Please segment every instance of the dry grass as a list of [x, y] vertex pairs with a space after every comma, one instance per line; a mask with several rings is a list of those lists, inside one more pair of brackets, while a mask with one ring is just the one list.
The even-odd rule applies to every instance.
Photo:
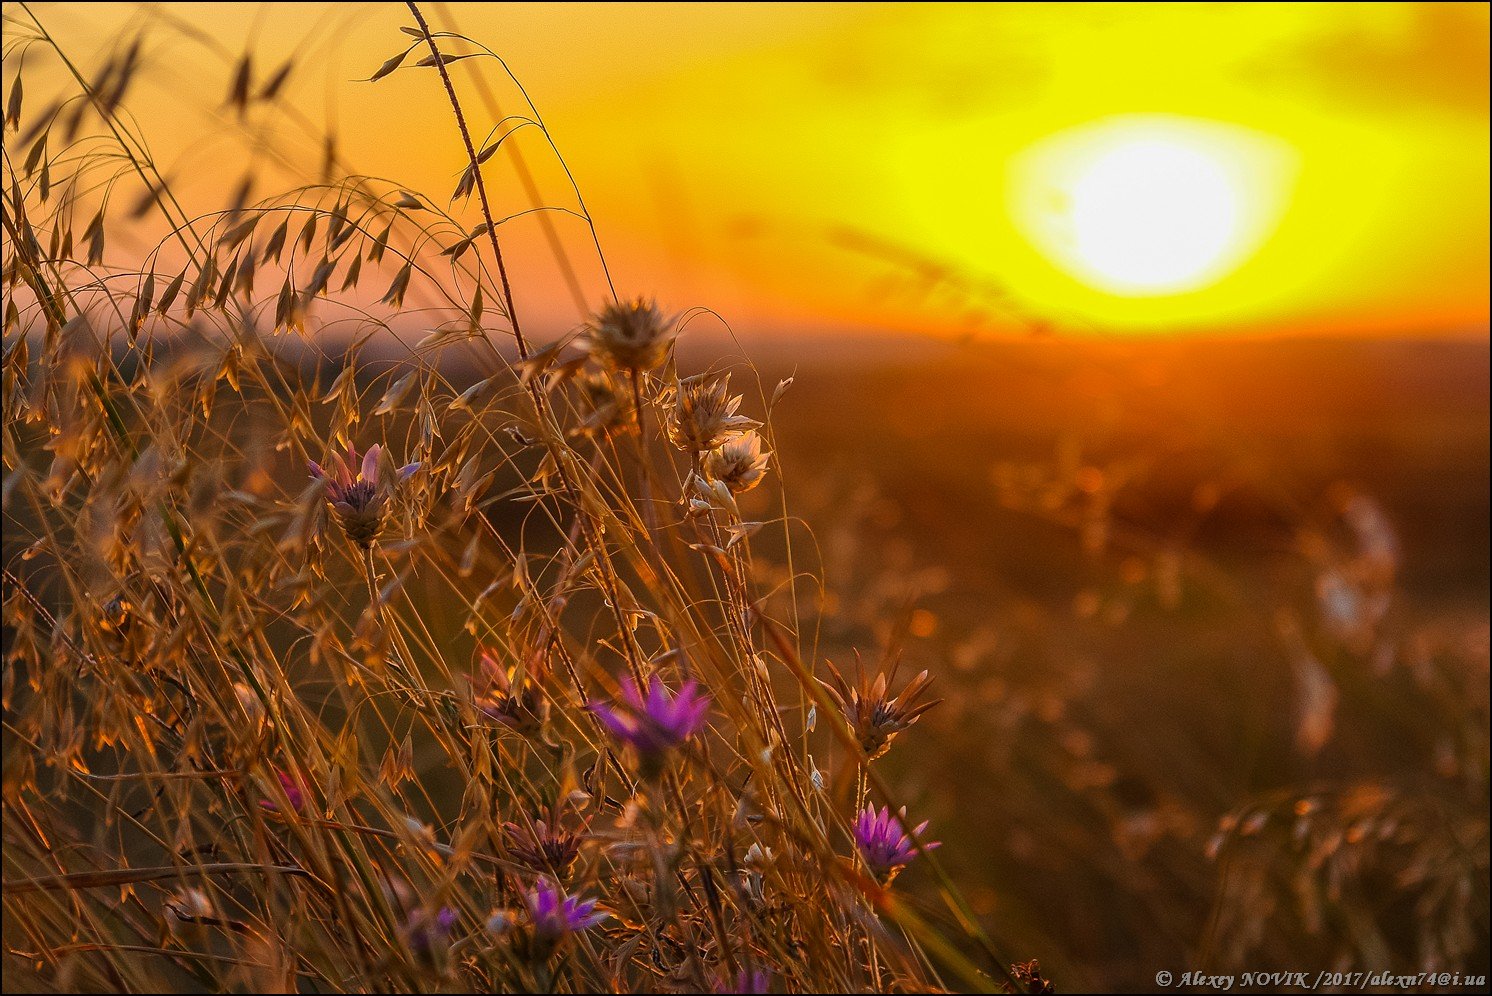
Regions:
[[[47, 32], [44, 18], [22, 5], [6, 11], [6, 64], [61, 63], [75, 78], [71, 95], [34, 108], [15, 72], [5, 163], [5, 428], [6, 605], [4, 853], [7, 987], [54, 990], [679, 991], [997, 989], [1006, 970], [921, 838], [860, 852], [851, 826], [865, 804], [896, 805], [860, 748], [874, 703], [850, 714], [819, 680], [796, 574], [773, 591], [758, 586], [752, 538], [790, 521], [770, 499], [770, 401], [744, 406], [724, 378], [685, 380], [670, 351], [689, 320], [613, 296], [582, 335], [540, 348], [523, 335], [484, 181], [499, 145], [475, 145], [448, 64], [457, 57], [497, 58], [472, 41], [430, 29], [416, 6], [400, 55], [373, 74], [428, 73], [432, 112], [450, 114], [469, 156], [453, 199], [350, 173], [330, 150], [322, 181], [263, 198], [248, 181], [211, 213], [188, 213], [123, 107], [142, 60], [134, 38], [89, 76]], [[275, 113], [285, 71], [258, 79], [247, 56], [233, 69], [227, 105], [241, 113]], [[939, 881], [932, 905], [906, 900], [889, 880], [912, 860]], [[707, 697], [708, 713], [684, 717], [691, 700], [624, 705], [627, 682]], [[395, 316], [416, 307], [430, 333], [408, 342]], [[110, 241], [166, 232], [146, 253]]]

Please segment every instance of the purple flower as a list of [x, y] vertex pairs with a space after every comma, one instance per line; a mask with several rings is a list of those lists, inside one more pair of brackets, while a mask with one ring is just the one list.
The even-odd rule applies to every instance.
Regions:
[[448, 939], [459, 918], [459, 910], [450, 906], [443, 906], [432, 915], [427, 908], [421, 907], [414, 910], [410, 915], [405, 925], [405, 933], [410, 949], [418, 953], [428, 953]]
[[[381, 446], [375, 443], [360, 459], [353, 445], [349, 443], [345, 459], [341, 455], [333, 454], [329, 470], [314, 462], [309, 462], [311, 477], [325, 482], [327, 499], [351, 539], [363, 546], [371, 546], [382, 528], [387, 491], [379, 489]], [[419, 469], [420, 463], [412, 463], [398, 469], [397, 478], [401, 483]]]
[[[854, 825], [854, 838], [857, 849], [871, 871], [884, 883], [888, 884], [917, 854], [917, 847], [912, 838], [921, 838], [928, 825], [926, 821], [917, 826], [911, 836], [904, 832], [905, 809], [894, 815], [886, 806], [878, 812], [872, 803], [859, 813]], [[922, 845], [922, 850], [931, 850], [939, 846], [940, 842], [927, 842]]]
[[676, 695], [672, 694], [660, 680], [653, 676], [649, 681], [646, 697], [631, 678], [623, 680], [620, 687], [622, 704], [617, 706], [591, 701], [589, 707], [618, 740], [635, 748], [644, 759], [654, 759], [693, 736], [703, 725], [711, 705], [709, 697], [700, 691], [695, 680], [686, 681]]
[[716, 982], [714, 991], [723, 994], [767, 994], [770, 990], [772, 974], [764, 969], [748, 970], [744, 969], [739, 972], [734, 980], [730, 982], [722, 980]]
[[[292, 775], [281, 769], [276, 769], [275, 774], [280, 785], [292, 809], [299, 814], [304, 810], [306, 803], [306, 793], [301, 783]], [[277, 802], [271, 799], [260, 799], [260, 806], [268, 810], [276, 810], [280, 808]]]
[[547, 944], [556, 943], [570, 934], [582, 932], [603, 922], [610, 914], [596, 911], [597, 900], [565, 895], [554, 881], [546, 877], [538, 880], [534, 888], [524, 895], [528, 916], [536, 939]]

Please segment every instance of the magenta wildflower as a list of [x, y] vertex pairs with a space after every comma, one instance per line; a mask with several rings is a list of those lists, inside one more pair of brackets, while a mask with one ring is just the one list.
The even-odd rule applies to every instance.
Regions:
[[[858, 814], [854, 827], [854, 838], [857, 849], [869, 868], [883, 884], [888, 884], [918, 853], [913, 837], [921, 838], [928, 825], [927, 820], [917, 826], [911, 835], [904, 832], [905, 808], [893, 815], [887, 806], [878, 811], [872, 803]], [[924, 842], [922, 850], [931, 850], [939, 846], [940, 842]]]
[[[379, 487], [381, 446], [375, 443], [360, 459], [354, 447], [349, 443], [345, 459], [333, 453], [329, 470], [314, 462], [309, 462], [311, 477], [326, 482], [326, 497], [350, 539], [363, 547], [371, 547], [383, 527], [387, 492]], [[397, 481], [404, 481], [419, 469], [420, 463], [411, 463], [397, 470]]]
[[666, 752], [692, 737], [703, 725], [712, 703], [693, 680], [686, 681], [675, 695], [656, 676], [649, 680], [646, 696], [631, 678], [623, 679], [620, 688], [622, 702], [619, 706], [592, 701], [588, 706], [618, 740], [634, 748], [645, 767], [656, 770]]
[[[304, 811], [306, 803], [306, 792], [300, 781], [284, 770], [276, 768], [275, 775], [293, 811], [299, 813]], [[260, 807], [270, 810], [279, 810], [279, 804], [270, 798], [260, 800]]]
[[606, 920], [610, 914], [596, 911], [597, 900], [565, 894], [552, 879], [541, 877], [533, 888], [524, 895], [529, 921], [536, 941], [548, 945], [557, 943], [569, 935], [587, 930]]

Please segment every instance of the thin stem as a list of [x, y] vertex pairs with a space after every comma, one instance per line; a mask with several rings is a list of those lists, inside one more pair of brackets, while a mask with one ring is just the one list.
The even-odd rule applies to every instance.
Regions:
[[411, 0], [407, 4], [418, 25], [429, 48], [451, 104], [468, 157], [485, 222], [485, 226], [499, 276], [506, 314], [510, 322], [520, 359], [526, 360], [529, 356], [529, 347], [521, 329], [504, 260], [496, 234], [496, 228], [477, 155], [465, 118], [443, 58], [427, 23], [417, 4]]

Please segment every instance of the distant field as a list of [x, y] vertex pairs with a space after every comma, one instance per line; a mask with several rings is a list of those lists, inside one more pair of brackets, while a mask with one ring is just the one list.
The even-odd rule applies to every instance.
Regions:
[[[1299, 911], [1264, 903], [1257, 938], [1216, 899], [1227, 878], [1205, 852], [1221, 818], [1263, 798], [1456, 792], [1443, 757], [1460, 721], [1473, 724], [1486, 764], [1488, 541], [1488, 348], [1485, 342], [1183, 342], [1108, 344], [1049, 342], [809, 352], [774, 420], [787, 488], [816, 530], [839, 615], [825, 648], [835, 660], [879, 628], [891, 609], [916, 606], [906, 657], [934, 670], [950, 703], [927, 719], [939, 742], [897, 771], [957, 845], [958, 865], [992, 927], [1020, 938], [1067, 983], [1147, 988], [1154, 965], [1197, 965], [1200, 953], [1235, 967], [1324, 957], [1363, 926], [1329, 916], [1303, 927]], [[1325, 658], [1333, 732], [1318, 752], [1292, 746], [1315, 703], [1280, 619], [1313, 617], [1316, 579], [1301, 533], [1329, 529], [1334, 489], [1350, 484], [1383, 505], [1403, 553], [1384, 640], [1401, 646], [1393, 664], [1370, 660], [1380, 649]], [[1009, 507], [996, 485], [999, 464], [1030, 464], [1056, 480], [1063, 459], [1132, 477], [1114, 493], [1107, 543], [1084, 552], [1080, 501], [1047, 510]], [[1447, 710], [1408, 664], [1415, 645], [1442, 654], [1466, 700]], [[1383, 900], [1385, 950], [1411, 961], [1420, 912]], [[1156, 598], [1157, 554], [1174, 547], [1190, 558], [1177, 603]], [[1308, 874], [1295, 866], [1274, 871], [1283, 892], [1309, 896]], [[789, 365], [786, 347], [761, 364], [768, 389]], [[1193, 507], [1199, 488], [1217, 499], [1205, 515]], [[1471, 964], [1488, 964], [1485, 932]]]

